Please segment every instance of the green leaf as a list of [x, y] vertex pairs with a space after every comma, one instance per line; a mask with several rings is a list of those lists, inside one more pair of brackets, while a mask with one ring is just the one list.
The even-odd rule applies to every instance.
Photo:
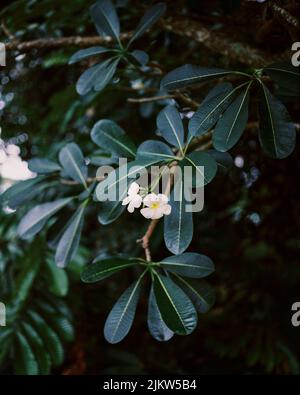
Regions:
[[124, 258], [114, 257], [116, 258], [103, 259], [103, 257], [95, 259], [92, 264], [87, 266], [83, 271], [81, 275], [81, 280], [86, 283], [92, 283], [100, 281], [112, 275], [121, 270], [123, 270], [136, 265], [137, 263], [132, 260]]
[[164, 238], [166, 246], [170, 252], [176, 255], [180, 254], [186, 250], [191, 242], [193, 235], [193, 219], [192, 212], [186, 212], [186, 205], [187, 203], [184, 194], [184, 189], [182, 177], [175, 185], [173, 190], [170, 196], [171, 214], [164, 217]]
[[105, 148], [108, 153], [114, 154], [120, 157], [129, 157], [134, 158], [135, 156], [136, 149], [135, 145], [130, 138], [126, 135], [125, 131], [121, 128], [114, 122], [110, 120], [105, 119], [97, 122], [93, 127], [91, 133], [91, 138], [93, 142], [103, 149]]
[[133, 283], [121, 296], [117, 301], [113, 307], [105, 323], [104, 332], [105, 339], [110, 343], [114, 344], [119, 342], [124, 339], [130, 330], [133, 323], [134, 318], [139, 297], [141, 286], [141, 281], [143, 277], [144, 273]]
[[173, 337], [174, 333], [167, 327], [162, 318], [159, 310], [157, 304], [153, 288], [152, 285], [149, 297], [148, 312], [148, 317], [147, 321], [149, 330], [154, 339], [161, 341], [168, 341]]
[[278, 99], [273, 96], [265, 85], [262, 85], [261, 90], [261, 95], [259, 103], [259, 136], [261, 145], [266, 153], [270, 156], [274, 158], [282, 159], [290, 155], [294, 149], [296, 138], [296, 131], [295, 126], [292, 121], [286, 108]]
[[139, 50], [135, 50], [129, 53], [129, 59], [131, 62], [131, 57], [134, 64], [137, 62], [139, 66], [145, 66], [149, 61], [149, 55], [144, 51]]
[[107, 35], [113, 37], [118, 43], [119, 41], [120, 29], [120, 25], [118, 16], [116, 12], [115, 8], [110, 0], [100, 0], [93, 4], [90, 8], [90, 12], [93, 20], [96, 26], [98, 31], [102, 33], [103, 31]]
[[190, 120], [188, 128], [189, 130], [188, 137], [189, 141], [195, 136], [199, 136], [205, 133], [213, 127], [219, 119], [220, 115], [224, 112], [230, 103], [233, 99], [236, 89], [232, 89], [232, 84], [228, 83], [222, 83], [224, 84], [217, 85], [208, 95], [194, 114]]
[[70, 220], [66, 229], [59, 242], [56, 250], [55, 259], [56, 265], [60, 268], [65, 268], [72, 259], [77, 250], [80, 241], [84, 219], [84, 212], [86, 207], [86, 203], [83, 203], [77, 210]]
[[[182, 169], [183, 175], [186, 166], [192, 166], [192, 171], [191, 175], [192, 177], [192, 181], [190, 185], [194, 187], [202, 187], [206, 185], [212, 181], [216, 174], [217, 170], [217, 164], [214, 158], [209, 153], [203, 152], [199, 152], [195, 151], [187, 155], [181, 162], [180, 160], [179, 165]], [[185, 174], [185, 178], [187, 181], [187, 171]], [[204, 169], [201, 168], [204, 167]]]
[[119, 199], [115, 201], [109, 201], [101, 202], [98, 213], [98, 221], [103, 225], [107, 225], [113, 222], [122, 215], [122, 214], [126, 208], [126, 206], [122, 205], [122, 201], [127, 195], [127, 189], [123, 190], [123, 194], [119, 194]]
[[43, 342], [46, 350], [49, 354], [51, 358], [53, 365], [56, 366], [60, 365], [63, 361], [64, 355], [64, 351], [60, 340], [58, 336], [42, 317], [38, 314], [32, 310], [28, 310], [27, 315], [29, 318], [30, 322], [39, 335]]
[[28, 165], [30, 171], [40, 174], [46, 174], [61, 171], [61, 167], [55, 162], [45, 158], [34, 158], [30, 160], [29, 159]]
[[17, 232], [20, 237], [24, 239], [28, 239], [32, 237], [38, 233], [44, 226], [49, 218], [69, 203], [70, 203], [73, 198], [64, 198], [50, 203], [46, 203], [36, 206], [29, 211], [22, 219], [17, 228]]
[[199, 313], [204, 313], [208, 312], [215, 302], [216, 294], [215, 296], [215, 291], [206, 281], [202, 280], [191, 280], [187, 281], [180, 276], [175, 273], [176, 282], [183, 290], [187, 295], [190, 299]]
[[178, 148], [183, 152], [184, 136], [184, 132], [182, 120], [178, 111], [173, 105], [169, 105], [162, 110], [159, 114], [157, 118], [157, 127], [161, 134], [164, 139], [169, 143], [174, 146]]
[[61, 296], [62, 297], [67, 295], [69, 287], [69, 284], [68, 277], [65, 271], [58, 268], [55, 264], [54, 260], [46, 259], [45, 266], [45, 277], [46, 277], [49, 288], [50, 291], [57, 296]]
[[252, 80], [243, 92], [231, 103], [218, 122], [214, 130], [213, 135], [213, 144], [215, 149], [222, 152], [227, 151], [235, 145], [240, 138], [247, 125], [248, 117], [249, 90], [252, 84]]
[[16, 335], [16, 346], [14, 358], [14, 368], [15, 374], [20, 375], [38, 375], [38, 366], [33, 352], [25, 336], [17, 330]]
[[95, 47], [91, 47], [84, 49], [80, 50], [73, 54], [69, 60], [68, 64], [73, 64], [87, 58], [91, 56], [99, 55], [105, 53], [110, 52], [112, 51], [108, 48], [100, 46], [93, 46]]
[[197, 313], [191, 301], [179, 287], [168, 277], [155, 273], [154, 287], [154, 291], [158, 307], [163, 320], [172, 331], [179, 335], [188, 335], [194, 330], [197, 324]]
[[135, 40], [139, 38], [141, 36], [157, 22], [161, 16], [165, 13], [166, 9], [166, 5], [163, 3], [158, 3], [149, 9], [141, 19], [139, 23], [128, 44], [128, 46]]
[[25, 336], [26, 336], [31, 347], [37, 362], [39, 374], [43, 375], [47, 375], [50, 373], [51, 365], [51, 360], [49, 355], [45, 350], [44, 345], [41, 339], [36, 331], [29, 323], [23, 322], [22, 324]]
[[198, 83], [212, 79], [222, 77], [229, 74], [238, 74], [248, 76], [247, 74], [233, 71], [228, 71], [223, 69], [215, 68], [211, 68], [201, 67], [189, 64], [186, 64], [169, 72], [161, 81], [161, 89], [171, 90], [178, 89], [189, 85]]
[[152, 159], [156, 159], [162, 161], [170, 161], [178, 159], [174, 154], [170, 147], [166, 144], [162, 142], [154, 140], [147, 140], [141, 144], [138, 148], [136, 157], [138, 160], [147, 158]]
[[202, 278], [207, 276], [211, 274], [214, 270], [214, 265], [211, 259], [204, 255], [196, 253], [182, 253], [184, 254], [169, 257], [164, 259], [160, 262], [160, 266], [169, 271], [170, 272], [174, 272], [187, 277], [196, 278]]
[[299, 67], [294, 67], [290, 61], [284, 62], [279, 62], [272, 64], [268, 66], [263, 69], [279, 86], [279, 87], [284, 89], [289, 95], [296, 96], [300, 96], [300, 78]]
[[88, 69], [81, 75], [76, 84], [76, 89], [78, 94], [83, 95], [87, 94], [89, 92], [93, 89], [99, 92], [105, 88], [112, 79], [115, 73], [117, 66], [119, 62], [119, 59], [115, 59], [111, 58], [106, 60], [99, 64], [94, 65]]
[[73, 143], [68, 143], [59, 153], [59, 160], [68, 176], [74, 180], [82, 184], [87, 189], [86, 180], [87, 176], [88, 172], [87, 173], [87, 168], [84, 157], [80, 149], [77, 144]]
[[41, 176], [35, 178], [17, 182], [5, 191], [4, 193], [0, 194], [0, 204], [7, 204], [10, 208], [14, 209], [23, 204], [30, 199], [40, 192], [42, 187], [44, 190], [44, 186], [38, 185], [41, 181], [45, 180], [45, 177]]
[[227, 152], [222, 152], [211, 149], [212, 150], [205, 151], [212, 157], [213, 157], [217, 164], [217, 165], [221, 172], [226, 173], [230, 168], [233, 164], [233, 160], [231, 155]]

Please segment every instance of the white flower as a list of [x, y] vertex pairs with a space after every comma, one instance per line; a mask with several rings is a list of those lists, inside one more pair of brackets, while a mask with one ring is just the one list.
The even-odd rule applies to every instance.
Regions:
[[139, 208], [141, 206], [142, 202], [142, 198], [139, 194], [140, 186], [135, 182], [133, 182], [130, 187], [128, 191], [128, 196], [122, 201], [122, 205], [128, 205], [128, 206], [127, 210], [131, 213], [133, 213], [135, 208]]
[[164, 215], [169, 215], [171, 212], [171, 207], [168, 203], [168, 198], [165, 194], [160, 194], [150, 193], [144, 198], [143, 202], [146, 207], [142, 209], [141, 208], [141, 213], [145, 218], [150, 219], [158, 219], [162, 217]]
[[7, 154], [12, 156], [17, 157], [20, 155], [20, 149], [17, 145], [13, 144], [8, 144], [6, 147], [6, 152]]
[[26, 161], [22, 161], [21, 157], [8, 156], [4, 163], [1, 166], [0, 171], [2, 178], [11, 180], [16, 181], [22, 180], [26, 180], [35, 176], [35, 174], [31, 172], [28, 168], [28, 164]]

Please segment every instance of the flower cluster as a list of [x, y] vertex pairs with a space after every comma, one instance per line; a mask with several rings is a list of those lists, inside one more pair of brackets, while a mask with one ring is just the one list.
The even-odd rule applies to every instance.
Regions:
[[139, 194], [140, 190], [140, 185], [133, 181], [128, 191], [128, 196], [123, 200], [122, 205], [128, 205], [127, 210], [132, 214], [136, 208], [140, 208], [143, 203], [143, 207], [140, 211], [143, 216], [148, 219], [158, 219], [162, 217], [171, 213], [171, 207], [168, 203], [168, 197], [163, 194], [157, 194], [153, 193], [147, 194], [144, 198]]

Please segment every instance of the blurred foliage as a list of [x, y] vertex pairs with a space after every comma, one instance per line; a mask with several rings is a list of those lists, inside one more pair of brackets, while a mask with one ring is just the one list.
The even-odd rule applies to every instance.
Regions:
[[[75, 340], [63, 343], [65, 353], [64, 364], [51, 370], [57, 374], [134, 373], [223, 373], [253, 374], [258, 373], [299, 374], [300, 352], [299, 328], [291, 327], [291, 304], [299, 298], [300, 209], [299, 168], [299, 141], [295, 151], [288, 159], [277, 161], [267, 158], [259, 148], [256, 130], [247, 132], [232, 152], [233, 157], [243, 161], [224, 177], [219, 177], [206, 188], [205, 210], [196, 216], [194, 238], [189, 250], [202, 252], [212, 257], [218, 268], [212, 280], [218, 294], [215, 307], [200, 320], [198, 330], [188, 337], [177, 337], [167, 343], [157, 343], [146, 330], [147, 295], [143, 293], [134, 327], [125, 341], [118, 345], [107, 344], [101, 333], [102, 324], [115, 300], [134, 279], [132, 272], [119, 274], [104, 283], [87, 286], [78, 280], [83, 266], [99, 253], [137, 253], [136, 241], [145, 225], [138, 216], [125, 213], [117, 223], [104, 227], [98, 223], [96, 208], [88, 209], [81, 246], [66, 273], [55, 274], [53, 250], [43, 246], [45, 234], [40, 234], [32, 246], [16, 238], [16, 225], [24, 214], [23, 208], [12, 214], [0, 214], [0, 300], [9, 303], [23, 287], [16, 288], [16, 281], [27, 282], [25, 293], [18, 296], [23, 301], [18, 306], [18, 318], [5, 353], [0, 348], [0, 372], [12, 374], [15, 365], [16, 372], [41, 372], [41, 366], [27, 366], [17, 348], [24, 340], [26, 325], [30, 324], [29, 309], [40, 315], [57, 333], [59, 348], [63, 337], [58, 317], [60, 309], [71, 310], [69, 330], [75, 325]], [[137, 143], [154, 136], [156, 115], [164, 103], [138, 106], [127, 101], [136, 92], [128, 92], [128, 81], [143, 82], [144, 78], [132, 72], [130, 76], [120, 72], [118, 85], [110, 85], [102, 92], [79, 98], [74, 85], [86, 65], [67, 66], [67, 61], [76, 48], [69, 47], [62, 50], [33, 50], [23, 54], [16, 51], [8, 56], [8, 66], [1, 69], [1, 123], [5, 139], [19, 137], [23, 157], [42, 156], [56, 158], [59, 150], [67, 142], [76, 141], [88, 157], [94, 149], [89, 137], [92, 125], [102, 117], [117, 121]], [[87, 7], [94, 1], [51, 1], [21, 0], [7, 3], [0, 15], [7, 29], [20, 40], [51, 36], [96, 35]], [[139, 46], [148, 49], [151, 58], [170, 70], [184, 63], [228, 67], [229, 60], [196, 46], [195, 42], [161, 31], [157, 25], [150, 35], [142, 38]], [[184, 13], [200, 20], [205, 19], [208, 28], [233, 30], [238, 25], [239, 40], [260, 46], [254, 39], [254, 27], [242, 26], [245, 10], [239, 1], [179, 1], [168, 1], [170, 14]], [[121, 21], [125, 28], [134, 26], [143, 12], [142, 2], [129, 1], [129, 6], [121, 9]], [[163, 258], [163, 231], [159, 228], [152, 242], [155, 260]], [[299, 122], [299, 104], [285, 100], [294, 121]], [[251, 7], [256, 16], [256, 23], [264, 23], [264, 12], [260, 3]], [[195, 93], [195, 99], [201, 100], [212, 86], [208, 84]], [[34, 271], [33, 261], [37, 266], [29, 284], [26, 267]], [[55, 193], [50, 185], [45, 192], [49, 198]], [[257, 117], [253, 109], [250, 113], [250, 121]], [[282, 45], [289, 49], [290, 43], [288, 38]]]

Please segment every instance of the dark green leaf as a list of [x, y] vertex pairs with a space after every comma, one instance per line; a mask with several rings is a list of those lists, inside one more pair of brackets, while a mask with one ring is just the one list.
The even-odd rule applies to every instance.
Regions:
[[279, 86], [279, 87], [284, 89], [289, 95], [296, 96], [300, 96], [300, 78], [299, 67], [292, 66], [292, 62], [289, 61], [285, 62], [278, 62], [267, 66], [264, 70]]
[[186, 207], [187, 203], [184, 194], [184, 185], [182, 178], [175, 184], [173, 191], [170, 196], [171, 214], [164, 217], [164, 237], [165, 243], [169, 251], [176, 255], [180, 254], [186, 250], [191, 242], [193, 235], [193, 219], [192, 212], [187, 212]]
[[24, 322], [22, 325], [24, 329], [24, 332], [33, 351], [38, 365], [39, 374], [44, 375], [48, 375], [50, 372], [51, 364], [51, 360], [49, 355], [45, 350], [44, 345], [41, 339], [38, 334], [32, 326], [28, 323]]
[[212, 150], [205, 151], [209, 154], [209, 155], [213, 157], [217, 164], [219, 169], [224, 173], [233, 165], [233, 160], [231, 155], [227, 152], [223, 152], [217, 151], [212, 149]]
[[214, 264], [210, 258], [204, 255], [196, 253], [182, 253], [184, 254], [169, 257], [162, 260], [160, 264], [162, 267], [170, 272], [174, 272], [187, 277], [196, 278], [202, 278], [207, 276], [211, 274], [214, 270]]
[[177, 158], [174, 154], [170, 147], [166, 144], [162, 142], [154, 140], [147, 140], [141, 144], [138, 148], [137, 153], [137, 160], [146, 158], [153, 159], [160, 159], [160, 161], [165, 161], [176, 160]]
[[161, 88], [168, 90], [172, 90], [187, 86], [193, 84], [209, 80], [210, 79], [219, 78], [226, 75], [231, 74], [240, 74], [245, 75], [247, 74], [216, 68], [211, 68], [201, 67], [189, 64], [185, 65], [175, 69], [170, 72], [162, 79], [161, 84]]
[[81, 275], [82, 281], [86, 283], [92, 283], [97, 282], [106, 278], [119, 271], [133, 266], [138, 264], [132, 260], [117, 257], [108, 259], [104, 259], [101, 257], [95, 259], [92, 264], [87, 266], [83, 271]]
[[114, 344], [119, 342], [124, 339], [130, 330], [134, 319], [135, 314], [140, 292], [141, 286], [141, 281], [144, 275], [141, 275], [138, 280], [131, 285], [121, 296], [115, 304], [110, 312], [105, 324], [104, 331], [104, 335], [106, 340], [110, 343]]
[[162, 16], [166, 9], [166, 5], [163, 3], [158, 3], [149, 9], [141, 19], [134, 33], [129, 42], [128, 46], [135, 40], [141, 36], [142, 35], [155, 24], [158, 19]]
[[30, 238], [38, 233], [44, 226], [47, 220], [52, 216], [58, 211], [68, 204], [74, 198], [65, 198], [49, 203], [45, 203], [34, 207], [24, 216], [19, 224], [17, 231], [18, 234], [21, 238], [26, 239]]
[[157, 127], [160, 132], [162, 136], [167, 142], [183, 151], [184, 137], [184, 132], [182, 120], [178, 111], [174, 106], [169, 105], [162, 110], [159, 114], [157, 118]]
[[296, 135], [296, 129], [284, 105], [277, 99], [273, 96], [265, 85], [262, 85], [261, 90], [261, 96], [259, 104], [259, 124], [260, 128], [259, 133], [260, 142], [265, 152], [272, 157], [280, 159], [284, 158], [291, 154], [295, 147]]
[[84, 219], [84, 213], [86, 205], [84, 202], [77, 210], [70, 220], [68, 225], [58, 244], [56, 251], [55, 258], [56, 265], [60, 268], [65, 268], [72, 259], [77, 250], [80, 241]]
[[148, 310], [148, 317], [147, 321], [149, 330], [154, 339], [161, 341], [168, 341], [173, 337], [174, 333], [167, 327], [162, 318], [159, 310], [157, 304], [153, 288], [152, 285], [149, 297]]
[[208, 312], [215, 302], [215, 297], [216, 297], [214, 289], [206, 282], [202, 280], [191, 280], [187, 281], [183, 278], [175, 274], [176, 279], [176, 283], [181, 287], [188, 296], [193, 303], [196, 309], [200, 313], [204, 313]]
[[103, 31], [107, 35], [113, 37], [119, 43], [120, 26], [119, 19], [117, 14], [115, 8], [110, 0], [99, 0], [90, 7], [90, 12], [93, 20], [96, 26], [98, 31], [102, 33]]
[[55, 162], [45, 158], [34, 158], [30, 160], [29, 159], [28, 165], [29, 169], [33, 172], [40, 174], [46, 174], [61, 171], [61, 167]]
[[197, 313], [191, 301], [185, 294], [170, 278], [156, 273], [154, 283], [154, 291], [158, 307], [163, 320], [170, 329], [177, 334], [182, 335], [188, 335], [194, 330], [197, 324]]
[[81, 184], [87, 189], [86, 181], [87, 175], [87, 168], [84, 157], [80, 149], [77, 144], [73, 143], [68, 143], [59, 153], [59, 159], [67, 175], [75, 181], [79, 182]]
[[130, 53], [130, 54], [133, 58], [133, 60], [139, 64], [141, 66], [145, 66], [149, 61], [149, 55], [144, 51], [139, 50], [135, 50]]
[[120, 157], [130, 157], [134, 158], [135, 156], [136, 149], [135, 145], [132, 141], [126, 134], [124, 130], [111, 120], [104, 119], [97, 122], [93, 127], [91, 133], [91, 138], [93, 142], [103, 149], [105, 148], [107, 151]]
[[250, 82], [245, 90], [231, 103], [218, 122], [214, 130], [213, 135], [213, 144], [215, 149], [222, 152], [227, 151], [235, 145], [240, 138], [244, 130], [245, 130], [248, 118], [249, 89], [250, 89], [252, 82]]
[[89, 57], [112, 51], [108, 48], [107, 48], [99, 46], [94, 46], [96, 47], [92, 47], [84, 49], [78, 51], [72, 55], [69, 61], [69, 64], [73, 64]]
[[[209, 154], [205, 152], [200, 152], [194, 151], [185, 157], [184, 160], [180, 161], [179, 164], [182, 169], [182, 172], [184, 172], [187, 165], [192, 167], [191, 177], [192, 175], [192, 181], [191, 185], [194, 187], [202, 187], [206, 185], [212, 181], [216, 174], [217, 170], [217, 164], [214, 158]], [[187, 179], [187, 170], [186, 173], [182, 173], [185, 175], [185, 179]], [[201, 168], [204, 167], [204, 169]]]
[[49, 288], [50, 291], [56, 295], [61, 297], [66, 296], [68, 292], [69, 284], [68, 277], [65, 271], [58, 268], [55, 264], [54, 260], [46, 259], [45, 266], [45, 277], [46, 277]]
[[228, 83], [224, 83], [219, 85], [212, 90], [205, 99], [189, 121], [189, 132], [188, 137], [189, 141], [195, 136], [199, 136], [205, 133], [214, 126], [217, 121], [218, 121], [220, 116], [225, 110], [233, 99], [236, 90], [232, 88], [232, 84]]
[[33, 352], [25, 336], [17, 330], [16, 335], [16, 353], [14, 357], [14, 366], [15, 374], [20, 375], [38, 375], [38, 366]]
[[96, 91], [102, 91], [112, 79], [115, 73], [116, 69], [120, 59], [112, 60], [114, 59], [107, 59], [101, 63], [93, 66], [88, 69], [81, 75], [76, 84], [76, 89], [79, 95], [85, 95], [93, 89]]

